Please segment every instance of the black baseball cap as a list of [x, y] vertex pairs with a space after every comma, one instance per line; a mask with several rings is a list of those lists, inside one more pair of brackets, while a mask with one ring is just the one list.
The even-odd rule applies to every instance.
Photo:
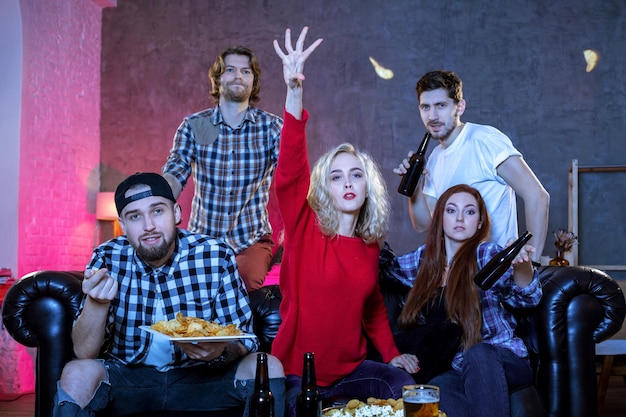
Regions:
[[[122, 210], [130, 203], [151, 196], [158, 196], [166, 198], [176, 203], [171, 187], [164, 177], [156, 173], [138, 172], [128, 177], [119, 184], [115, 192], [115, 202], [118, 215], [121, 215]], [[126, 197], [125, 195], [128, 190], [135, 185], [146, 185], [151, 189]]]

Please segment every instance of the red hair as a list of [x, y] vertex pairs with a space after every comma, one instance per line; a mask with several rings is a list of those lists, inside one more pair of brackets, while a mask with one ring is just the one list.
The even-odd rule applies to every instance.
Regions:
[[406, 303], [398, 319], [399, 326], [406, 328], [419, 324], [421, 312], [437, 294], [438, 290], [443, 284], [444, 273], [447, 265], [447, 257], [444, 238], [443, 221], [445, 206], [452, 195], [459, 193], [468, 193], [476, 199], [481, 225], [475, 234], [462, 244], [453, 258], [448, 273], [447, 287], [445, 291], [445, 303], [447, 314], [451, 321], [460, 325], [463, 330], [462, 343], [465, 350], [474, 344], [481, 341], [482, 315], [477, 289], [473, 279], [478, 271], [476, 252], [478, 245], [489, 237], [490, 219], [483, 198], [475, 188], [465, 184], [460, 184], [449, 188], [438, 198], [426, 239], [424, 252], [414, 284], [407, 297]]

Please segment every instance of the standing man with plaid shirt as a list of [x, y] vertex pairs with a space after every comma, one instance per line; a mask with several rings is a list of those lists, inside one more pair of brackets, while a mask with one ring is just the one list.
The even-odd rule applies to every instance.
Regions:
[[211, 95], [217, 106], [191, 115], [185, 118], [177, 130], [169, 157], [162, 170], [177, 199], [192, 174], [195, 187], [188, 230], [224, 240], [235, 251], [237, 267], [248, 291], [256, 290], [262, 286], [272, 258], [273, 239], [267, 208], [272, 180], [279, 152], [279, 140], [283, 122], [282, 118], [252, 106], [260, 100], [260, 67], [253, 53], [247, 48], [240, 46], [226, 49], [219, 54], [209, 73], [212, 88]]
[[[243, 415], [247, 417], [249, 400], [253, 392], [256, 366], [257, 337], [244, 338], [228, 342], [202, 342], [194, 343], [172, 342], [166, 338], [157, 337], [139, 328], [164, 320], [174, 319], [178, 313], [188, 317], [196, 317], [223, 325], [234, 324], [243, 331], [252, 334], [252, 314], [246, 290], [235, 266], [233, 251], [222, 241], [176, 228], [182, 213], [166, 180], [158, 173], [137, 173], [127, 178], [116, 188], [115, 201], [120, 223], [125, 234], [95, 248], [82, 280], [83, 298], [72, 329], [72, 340], [76, 359], [66, 364], [58, 384], [53, 416], [91, 417], [104, 408], [113, 415], [124, 415], [142, 412], [164, 412], [175, 410], [215, 411], [235, 407], [245, 407]], [[276, 417], [282, 417], [284, 410], [284, 372], [278, 359], [270, 355], [268, 364], [271, 390], [276, 400]]]

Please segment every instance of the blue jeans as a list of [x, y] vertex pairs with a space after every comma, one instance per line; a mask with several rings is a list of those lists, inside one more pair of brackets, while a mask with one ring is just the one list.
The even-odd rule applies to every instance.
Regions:
[[[151, 367], [140, 366], [128, 367], [116, 361], [107, 360], [105, 364], [108, 380], [101, 383], [88, 405], [82, 410], [68, 394], [63, 391], [58, 384], [53, 413], [53, 417], [92, 417], [97, 412], [105, 408], [115, 415], [126, 415], [141, 412], [165, 410], [196, 411], [212, 411], [245, 406], [243, 417], [248, 417], [248, 404], [254, 388], [254, 380], [235, 380], [236, 365], [220, 370], [210, 369], [201, 365], [192, 367], [175, 369], [165, 372], [160, 372]], [[275, 417], [284, 417], [285, 378], [272, 378], [269, 385], [275, 399]]]
[[[331, 405], [335, 402], [346, 402], [351, 399], [359, 399], [363, 401], [370, 397], [385, 399], [392, 398], [396, 399], [402, 397], [402, 386], [415, 383], [411, 375], [402, 369], [383, 363], [365, 360], [351, 373], [328, 387], [319, 387], [324, 405]], [[296, 398], [301, 389], [302, 381], [300, 377], [292, 374], [287, 376], [286, 384], [287, 388], [286, 398], [287, 404], [286, 417], [295, 417]]]
[[532, 371], [528, 359], [520, 358], [508, 349], [494, 346], [489, 344], [480, 343], [473, 346], [465, 353], [461, 371], [451, 370], [431, 379], [430, 383], [440, 387], [440, 408], [450, 417], [510, 417], [509, 393], [519, 388], [531, 385], [533, 381]]

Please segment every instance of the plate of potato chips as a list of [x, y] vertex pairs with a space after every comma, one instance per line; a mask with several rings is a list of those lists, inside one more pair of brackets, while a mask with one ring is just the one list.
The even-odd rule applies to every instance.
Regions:
[[221, 342], [232, 341], [247, 338], [255, 338], [256, 336], [242, 331], [234, 324], [222, 325], [218, 323], [194, 317], [185, 317], [181, 313], [177, 313], [176, 318], [171, 320], [162, 320], [150, 326], [138, 326], [143, 330], [159, 337], [167, 338], [172, 341], [192, 343], [205, 342]]

